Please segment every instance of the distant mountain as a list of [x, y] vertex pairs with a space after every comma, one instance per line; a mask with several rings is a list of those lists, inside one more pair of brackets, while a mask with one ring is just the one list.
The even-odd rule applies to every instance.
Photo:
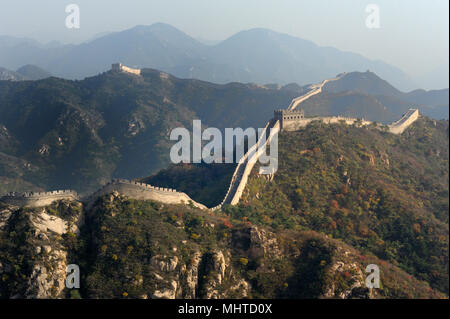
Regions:
[[15, 71], [8, 70], [0, 67], [0, 80], [17, 81], [34, 80], [38, 80], [50, 77], [51, 75], [50, 73], [40, 68], [33, 65], [27, 65], [20, 68]]
[[433, 90], [428, 91], [424, 90], [415, 90], [408, 93], [403, 96], [403, 98], [411, 102], [429, 106], [438, 106], [443, 104], [449, 101], [449, 89]]
[[16, 70], [17, 73], [22, 75], [23, 76], [27, 79], [32, 80], [39, 80], [47, 78], [52, 76], [50, 73], [36, 66], [32, 65], [26, 65]]
[[21, 81], [26, 79], [24, 76], [16, 72], [0, 67], [0, 81]]
[[364, 71], [369, 69], [403, 90], [416, 87], [401, 70], [380, 61], [373, 61], [357, 54], [340, 51], [334, 48], [318, 46], [310, 41], [264, 29], [254, 29], [240, 32], [215, 45], [206, 45], [170, 25], [159, 23], [149, 26], [139, 26], [120, 32], [110, 33], [83, 44], [52, 47], [43, 47], [27, 40], [19, 41], [3, 40], [10, 45], [3, 45], [0, 38], [0, 65], [14, 69], [25, 64], [33, 64], [39, 66], [57, 76], [68, 78], [81, 78], [94, 75], [107, 70], [111, 64], [119, 61], [127, 65], [143, 68], [155, 68], [185, 78], [194, 78], [217, 83], [239, 82], [274, 83], [286, 84], [294, 82], [303, 85], [331, 77], [338, 73], [351, 70]]
[[[381, 121], [392, 118], [394, 116], [400, 116], [412, 107], [419, 108], [420, 112], [431, 117], [438, 119], [448, 119], [449, 89], [435, 90], [416, 90], [406, 93], [399, 90], [373, 72], [368, 71], [366, 72], [351, 72], [346, 74], [338, 80], [329, 82], [325, 85], [324, 89], [335, 103], [338, 103], [335, 94], [346, 92], [346, 96], [353, 96], [344, 103], [346, 107], [352, 109], [350, 106], [357, 103], [358, 96], [362, 94], [370, 95], [372, 99], [376, 99], [368, 109], [374, 112], [373, 117], [378, 117]], [[313, 103], [322, 99], [328, 95], [317, 95], [302, 106], [308, 109], [308, 105], [315, 110]], [[370, 99], [366, 99], [361, 106], [370, 104]]]
[[217, 44], [221, 42], [220, 40], [211, 40], [203, 38], [200, 37], [199, 39], [199, 37], [195, 39], [198, 41], [206, 45], [212, 46]]
[[335, 81], [331, 81], [326, 84], [324, 88], [326, 91], [330, 92], [357, 91], [362, 93], [366, 93], [372, 95], [382, 95], [386, 96], [397, 97], [403, 93], [385, 80], [381, 78], [373, 72], [367, 71], [365, 72], [353, 72], [347, 73], [339, 79]]

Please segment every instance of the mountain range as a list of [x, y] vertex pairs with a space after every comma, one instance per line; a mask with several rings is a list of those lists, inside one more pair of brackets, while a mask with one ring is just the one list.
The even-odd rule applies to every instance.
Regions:
[[[165, 202], [137, 200], [131, 194], [122, 194], [115, 190], [103, 196], [84, 197], [114, 177], [133, 179], [160, 187], [175, 188], [211, 208], [223, 199], [235, 169], [235, 164], [169, 164], [170, 132], [176, 127], [184, 127], [191, 131], [193, 119], [201, 119], [203, 127], [231, 128], [262, 127], [271, 118], [275, 109], [286, 108], [293, 99], [314, 90], [316, 86], [278, 81], [292, 70], [285, 69], [298, 51], [285, 55], [279, 64], [264, 66], [274, 75], [262, 84], [234, 82], [219, 84], [196, 79], [182, 79], [165, 71], [186, 72], [185, 66], [176, 63], [187, 58], [193, 75], [192, 62], [203, 66], [206, 75], [239, 77], [246, 74], [263, 78], [269, 73], [259, 72], [258, 65], [289, 45], [291, 38], [264, 30], [248, 31], [273, 40], [252, 42], [256, 35], [240, 34], [214, 46], [198, 45], [177, 30], [164, 25], [154, 25], [101, 36], [86, 44], [68, 47], [57, 44], [42, 46], [27, 40], [24, 45], [37, 48], [35, 52], [59, 52], [61, 59], [53, 55], [55, 69], [32, 61], [14, 71], [0, 69], [0, 123], [0, 195], [12, 191], [39, 191], [68, 188], [77, 190], [84, 200], [61, 200], [44, 207], [20, 207], [0, 200], [0, 298], [391, 298], [447, 298], [448, 294], [449, 148], [448, 89], [403, 91], [371, 71], [345, 73], [326, 83], [322, 91], [300, 104], [306, 116], [344, 115], [385, 123], [396, 121], [411, 107], [418, 108], [422, 115], [400, 135], [394, 135], [373, 124], [362, 127], [340, 123], [330, 125], [317, 121], [296, 131], [279, 133], [279, 170], [269, 177], [257, 174], [259, 163], [251, 172], [239, 203], [213, 211], [194, 208], [192, 204], [171, 205]], [[144, 67], [139, 75], [114, 71], [104, 62], [118, 58], [113, 53], [103, 59], [95, 54], [110, 45], [110, 50], [146, 64], [149, 49], [156, 64], [165, 64], [163, 71]], [[92, 72], [98, 62], [105, 71], [79, 81], [53, 77], [43, 67], [53, 72]], [[369, 263], [380, 267], [382, 284], [379, 289], [365, 289], [365, 268]], [[75, 263], [81, 268], [81, 289], [65, 289], [66, 266]], [[255, 61], [247, 61], [230, 48], [239, 46], [255, 54]], [[197, 60], [199, 51], [227, 63], [217, 64]], [[8, 47], [19, 47], [22, 40], [7, 39]], [[94, 62], [84, 60], [84, 51], [95, 56]], [[298, 74], [303, 64], [295, 62], [290, 67], [299, 67], [291, 74]], [[313, 44], [299, 41], [297, 45], [314, 48]], [[313, 62], [310, 74], [320, 74]], [[68, 64], [63, 55], [74, 59], [73, 65]], [[319, 63], [319, 57], [303, 57]], [[122, 49], [114, 48], [117, 43], [123, 43]]]
[[235, 83], [221, 85], [195, 80], [182, 80], [156, 70], [147, 69], [142, 71], [142, 77], [119, 73], [109, 72], [80, 81], [65, 80], [53, 77], [38, 81], [0, 81], [0, 161], [1, 191], [13, 190], [69, 187], [82, 191], [91, 190], [115, 176], [142, 177], [167, 166], [169, 162], [169, 149], [173, 142], [169, 140], [170, 131], [177, 126], [192, 128], [192, 119], [201, 118], [203, 127], [212, 126], [222, 129], [226, 127], [263, 127], [276, 105], [286, 105], [296, 96], [302, 93], [301, 88], [296, 92], [291, 89], [268, 89], [264, 87]]
[[[216, 211], [198, 209], [191, 205], [134, 199], [133, 194], [114, 191], [91, 199], [92, 203], [69, 199], [56, 201], [44, 207], [19, 207], [10, 203], [0, 202], [0, 298], [137, 298], [141, 299], [204, 298], [324, 298], [328, 299], [409, 298], [448, 298], [448, 135], [448, 120], [435, 121], [421, 115], [401, 136], [385, 132], [373, 126], [361, 127], [340, 124], [328, 125], [318, 122], [294, 132], [281, 131], [279, 138], [279, 169], [271, 180], [258, 174], [258, 166], [253, 170], [240, 202], [234, 206], [227, 205]], [[196, 199], [220, 200], [226, 190], [232, 173], [231, 164], [180, 164], [144, 180], [157, 185], [175, 187], [192, 195]], [[66, 268], [70, 264], [79, 265], [81, 274], [79, 290], [65, 287]], [[380, 271], [380, 288], [368, 289], [365, 282], [367, 265], [376, 265]]]
[[38, 80], [47, 78], [51, 76], [50, 73], [36, 66], [32, 65], [25, 65], [13, 71], [0, 67], [0, 80], [18, 81], [33, 80]]
[[[263, 127], [275, 109], [286, 108], [292, 99], [308, 92], [309, 86], [301, 87], [295, 84], [258, 86], [253, 84], [232, 83], [223, 85], [196, 80], [180, 79], [166, 73], [151, 69], [142, 69], [142, 77], [122, 73], [108, 72], [79, 81], [66, 80], [53, 77], [37, 81], [0, 81], [0, 192], [70, 188], [83, 192], [91, 191], [114, 177], [127, 178], [138, 178], [149, 175], [169, 165], [169, 149], [174, 142], [169, 139], [170, 131], [176, 127], [192, 128], [192, 119], [201, 119], [203, 127], [213, 126], [222, 130], [227, 127]], [[404, 94], [372, 72], [352, 72], [327, 85], [323, 92], [304, 102], [302, 106], [307, 116], [316, 115], [337, 115], [352, 116], [387, 123], [397, 120], [414, 104], [423, 114], [430, 110], [440, 114], [437, 119], [448, 117], [448, 106], [446, 115], [439, 112], [438, 106], [448, 103], [448, 91], [415, 91]]]
[[348, 70], [361, 71], [371, 70], [402, 90], [410, 90], [418, 86], [401, 70], [384, 62], [371, 60], [355, 53], [345, 52], [329, 47], [321, 47], [310, 41], [265, 29], [253, 29], [240, 32], [214, 45], [206, 45], [170, 25], [158, 23], [150, 26], [139, 26], [123, 31], [102, 34], [85, 43], [65, 45], [54, 43], [43, 45], [29, 39], [17, 39], [9, 37], [0, 37], [0, 65], [6, 68], [15, 69], [25, 64], [32, 64], [40, 67], [57, 76], [70, 79], [81, 79], [107, 70], [112, 63], [120, 62], [133, 67], [158, 69], [182, 78], [193, 78], [221, 84], [230, 82], [279, 83], [283, 85], [293, 82], [303, 85], [317, 82]]

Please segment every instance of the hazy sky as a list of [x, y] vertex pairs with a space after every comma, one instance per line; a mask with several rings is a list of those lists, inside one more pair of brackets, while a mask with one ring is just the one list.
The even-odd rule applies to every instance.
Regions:
[[[212, 40], [221, 40], [239, 31], [257, 27], [267, 28], [310, 40], [321, 46], [332, 46], [342, 50], [356, 52], [373, 59], [379, 59], [399, 67], [408, 73], [415, 76], [448, 63], [449, 47], [449, 0], [380, 0], [376, 1], [352, 0], [208, 0], [59, 0], [0, 0], [0, 35], [24, 36], [34, 38], [43, 42], [54, 40], [65, 42], [78, 42], [83, 41], [103, 32], [123, 30], [138, 25], [149, 25], [156, 22], [168, 23], [180, 29], [193, 37]], [[72, 3], [78, 4], [80, 8], [81, 29], [66, 29], [65, 24], [66, 15], [65, 6]], [[365, 11], [366, 5], [372, 3], [380, 6], [380, 29], [368, 29], [364, 23], [368, 14]]]

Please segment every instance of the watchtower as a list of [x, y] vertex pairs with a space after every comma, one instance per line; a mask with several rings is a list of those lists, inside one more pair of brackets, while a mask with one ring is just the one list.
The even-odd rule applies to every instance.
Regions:
[[303, 109], [297, 110], [290, 110], [280, 109], [274, 111], [274, 118], [280, 122], [280, 129], [282, 129], [295, 123], [301, 123], [304, 119], [305, 118]]

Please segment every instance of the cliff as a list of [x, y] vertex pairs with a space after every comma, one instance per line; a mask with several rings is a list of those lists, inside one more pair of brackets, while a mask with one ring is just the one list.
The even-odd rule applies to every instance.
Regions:
[[[0, 206], [0, 274], [3, 279], [0, 283], [0, 298], [125, 298], [155, 299], [192, 298], [359, 298], [404, 297], [413, 290], [416, 297], [433, 297], [435, 292], [427, 292], [425, 285], [393, 266], [385, 264], [373, 257], [362, 258], [358, 252], [340, 242], [314, 232], [281, 233], [248, 223], [229, 219], [223, 215], [210, 215], [198, 209], [130, 199], [116, 193], [103, 196], [89, 209], [75, 202], [60, 201], [44, 208], [19, 209], [9, 206]], [[364, 268], [367, 263], [379, 263], [387, 279], [383, 281], [384, 290], [371, 291], [364, 286]], [[69, 264], [79, 264], [81, 275], [81, 289], [70, 290], [64, 287], [65, 267]], [[410, 288], [397, 288], [406, 281]]]

